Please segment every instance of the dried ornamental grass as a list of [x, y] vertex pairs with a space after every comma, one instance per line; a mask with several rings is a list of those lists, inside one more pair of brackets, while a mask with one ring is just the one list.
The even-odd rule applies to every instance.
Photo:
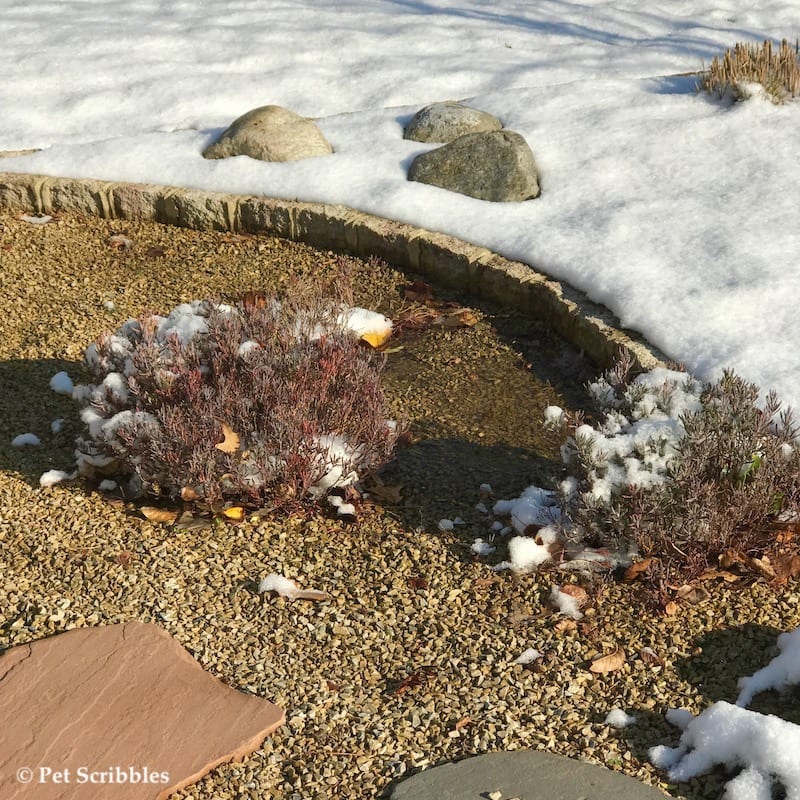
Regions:
[[761, 46], [738, 42], [733, 48], [726, 51], [722, 58], [715, 57], [700, 81], [699, 87], [710, 93], [715, 92], [721, 97], [730, 95], [737, 100], [746, 99], [754, 94], [752, 84], [759, 84], [774, 103], [782, 103], [787, 97], [794, 98], [800, 93], [800, 67], [798, 63], [798, 44], [792, 47], [785, 38], [775, 52], [771, 41], [766, 40]]

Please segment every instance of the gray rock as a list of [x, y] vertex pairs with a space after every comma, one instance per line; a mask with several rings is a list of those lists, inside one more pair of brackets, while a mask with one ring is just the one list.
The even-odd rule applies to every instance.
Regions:
[[537, 197], [540, 192], [537, 170], [533, 155], [524, 138], [518, 133], [504, 130], [493, 132], [466, 134], [441, 147], [418, 156], [412, 163], [408, 173], [408, 179], [432, 185], [480, 199], [497, 202], [519, 202]]
[[275, 162], [291, 161], [331, 154], [333, 149], [314, 122], [280, 106], [268, 105], [251, 110], [238, 118], [224, 131], [219, 140], [205, 149], [202, 155], [209, 160], [241, 155], [246, 155], [256, 159]]
[[465, 134], [500, 130], [502, 126], [500, 120], [488, 113], [451, 101], [446, 101], [433, 104], [425, 107], [419, 111], [404, 129], [404, 139], [430, 143], [447, 143]]

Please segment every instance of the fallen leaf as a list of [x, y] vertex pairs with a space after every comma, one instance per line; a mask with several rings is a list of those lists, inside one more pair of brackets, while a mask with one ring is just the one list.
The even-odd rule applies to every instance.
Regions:
[[776, 580], [783, 581], [800, 575], [800, 556], [794, 555], [787, 555], [783, 556], [779, 556], [774, 559], [774, 569], [776, 576]]
[[399, 685], [393, 690], [392, 694], [399, 696], [412, 689], [425, 684], [429, 681], [431, 673], [435, 672], [435, 667], [431, 666], [424, 666], [409, 675], [399, 683]]
[[374, 331], [367, 332], [361, 335], [360, 340], [370, 345], [374, 350], [380, 347], [391, 337], [391, 329], [386, 330]]
[[133, 245], [133, 241], [125, 235], [119, 234], [108, 236], [106, 243], [116, 250], [125, 250], [130, 249]]
[[704, 572], [699, 576], [699, 580], [714, 580], [719, 579], [729, 583], [732, 583], [740, 580], [741, 576], [726, 570], [720, 570], [713, 568]]
[[487, 577], [483, 578], [478, 578], [473, 581], [471, 585], [472, 588], [484, 588], [495, 584], [496, 582], [495, 578], [491, 577]]
[[676, 599], [683, 600], [691, 604], [697, 604], [706, 600], [709, 598], [709, 593], [703, 587], [690, 584], [685, 584], [676, 589]]
[[190, 487], [182, 487], [180, 494], [181, 498], [185, 501], [195, 501], [200, 499], [200, 495], [196, 491]]
[[240, 443], [240, 438], [225, 422], [221, 423], [224, 439], [222, 442], [216, 444], [215, 447], [225, 453], [232, 453], [239, 449]]
[[654, 559], [651, 558], [645, 558], [632, 564], [626, 570], [623, 577], [623, 581], [628, 582], [632, 582], [642, 575], [649, 567]]
[[646, 664], [650, 666], [664, 666], [664, 661], [651, 647], [644, 647], [640, 650], [639, 655], [640, 659]]
[[116, 559], [117, 564], [125, 569], [129, 567], [134, 555], [133, 551], [127, 550], [121, 550], [116, 556], [115, 561]]
[[222, 515], [228, 519], [235, 521], [241, 521], [244, 517], [246, 512], [244, 508], [239, 506], [234, 506], [222, 510]]
[[768, 557], [765, 555], [759, 559], [754, 557], [746, 559], [746, 565], [752, 570], [764, 577], [770, 579], [776, 579], [776, 574]]
[[575, 584], [565, 584], [560, 587], [560, 591], [564, 594], [566, 594], [574, 599], [578, 608], [582, 608], [588, 601], [588, 594], [583, 588]]
[[156, 258], [163, 257], [166, 252], [164, 248], [159, 246], [150, 246], [145, 250], [145, 255], [150, 258]]
[[325, 680], [326, 686], [329, 691], [334, 692], [338, 692], [340, 688], [339, 684], [335, 682], [330, 680]]
[[461, 327], [472, 327], [479, 321], [477, 315], [471, 310], [467, 308], [461, 308], [449, 313], [442, 319], [440, 324], [446, 327], [452, 328]]
[[565, 633], [569, 631], [577, 630], [577, 621], [573, 619], [569, 618], [564, 618], [555, 624], [554, 629], [557, 633]]
[[410, 588], [417, 589], [427, 589], [429, 585], [428, 581], [424, 577], [418, 576], [413, 576], [408, 578], [407, 582]]
[[421, 280], [415, 280], [410, 285], [403, 288], [403, 295], [406, 299], [417, 302], [426, 303], [434, 300], [434, 296], [433, 287], [429, 284]]
[[456, 722], [454, 726], [454, 730], [458, 731], [472, 724], [472, 719], [468, 716], [464, 716]]
[[399, 505], [402, 501], [402, 493], [403, 485], [399, 484], [389, 484], [377, 483], [368, 489], [370, 495], [383, 503], [391, 505]]
[[674, 601], [668, 601], [664, 607], [664, 614], [667, 616], [671, 616], [676, 614], [679, 608], [678, 604]]
[[618, 670], [626, 662], [626, 656], [624, 650], [620, 647], [615, 652], [594, 660], [589, 667], [589, 670], [595, 673], [604, 674]]
[[162, 508], [147, 506], [142, 506], [139, 510], [146, 519], [152, 522], [157, 522], [171, 524], [177, 520], [179, 513], [177, 510], [173, 510]]

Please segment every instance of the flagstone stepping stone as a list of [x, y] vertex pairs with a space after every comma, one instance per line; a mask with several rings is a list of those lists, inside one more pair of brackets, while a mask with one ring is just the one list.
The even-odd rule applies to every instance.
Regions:
[[486, 754], [439, 766], [419, 773], [399, 783], [390, 796], [390, 800], [465, 800], [469, 798], [492, 798], [532, 800], [607, 800], [612, 797], [627, 800], [668, 800], [668, 795], [635, 779], [600, 766], [590, 764], [555, 754], [539, 751], [512, 751]]
[[288, 109], [275, 105], [266, 105], [252, 110], [237, 118], [223, 133], [220, 138], [203, 151], [203, 158], [218, 159], [241, 155], [246, 155], [259, 160], [274, 162], [283, 162], [328, 155], [334, 150], [313, 120], [303, 117]]
[[445, 101], [432, 104], [420, 109], [404, 129], [403, 139], [425, 142], [447, 143], [464, 134], [499, 130], [503, 127], [501, 121], [489, 113], [452, 101]]
[[483, 200], [498, 202], [519, 202], [537, 197], [540, 192], [537, 170], [533, 154], [524, 138], [516, 132], [503, 130], [499, 131], [466, 134], [441, 147], [418, 155], [409, 167], [408, 180], [425, 183]]
[[9, 649], [0, 658], [0, 796], [5, 800], [96, 800], [99, 796], [123, 800], [162, 800], [174, 792], [193, 783], [220, 764], [241, 759], [258, 748], [266, 737], [284, 722], [284, 711], [268, 701], [232, 689], [205, 671], [175, 639], [157, 625], [131, 622], [123, 624], [78, 629]]

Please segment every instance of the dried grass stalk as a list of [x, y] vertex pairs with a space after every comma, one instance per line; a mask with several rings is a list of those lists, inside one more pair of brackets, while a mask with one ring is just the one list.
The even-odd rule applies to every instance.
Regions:
[[775, 103], [782, 103], [788, 97], [795, 98], [800, 92], [800, 66], [798, 62], [798, 42], [793, 48], [785, 38], [776, 51], [768, 39], [760, 46], [738, 42], [733, 48], [726, 51], [722, 58], [715, 57], [708, 69], [704, 71], [699, 87], [710, 93], [715, 92], [721, 97], [729, 94], [739, 101], [751, 95], [745, 85], [755, 83], [760, 84]]

